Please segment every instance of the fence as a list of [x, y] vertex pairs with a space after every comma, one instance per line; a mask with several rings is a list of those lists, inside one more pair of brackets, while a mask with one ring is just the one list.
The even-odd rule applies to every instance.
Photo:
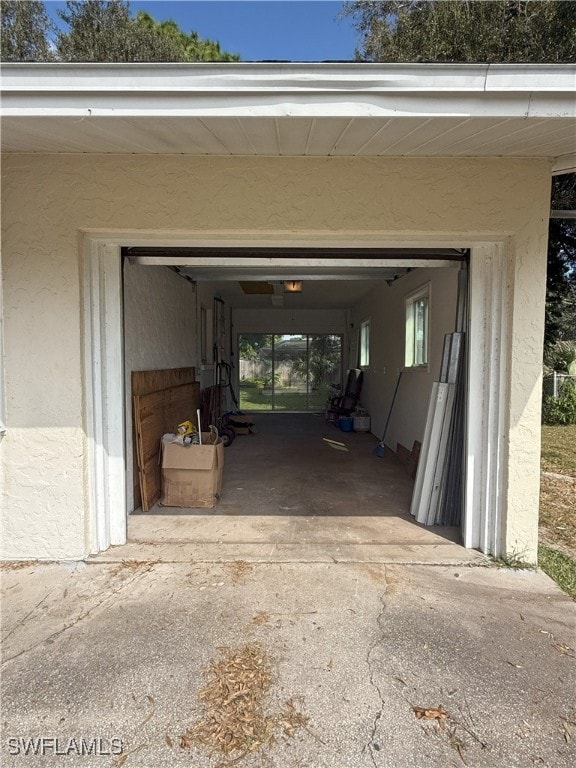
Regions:
[[[272, 382], [272, 366], [270, 360], [264, 361], [257, 359], [249, 360], [239, 359], [239, 367], [240, 381], [257, 378], [262, 379], [270, 385]], [[274, 367], [274, 383], [279, 386], [286, 387], [300, 387], [304, 386], [304, 391], [306, 388], [306, 377], [300, 373], [295, 371], [292, 362], [288, 361], [284, 361], [277, 363]]]
[[554, 371], [552, 374], [545, 376], [543, 386], [544, 394], [553, 396], [557, 398], [562, 395], [562, 391], [566, 382], [571, 381], [576, 387], [576, 374], [565, 374]]

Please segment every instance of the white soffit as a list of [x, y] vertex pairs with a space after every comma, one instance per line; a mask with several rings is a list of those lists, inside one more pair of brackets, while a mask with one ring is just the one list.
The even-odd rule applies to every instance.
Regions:
[[576, 163], [576, 65], [545, 65], [301, 64], [223, 63], [219, 64], [3, 64], [2, 71], [2, 147], [5, 152], [79, 152], [291, 156], [474, 156], [553, 157], [557, 171], [572, 170]]

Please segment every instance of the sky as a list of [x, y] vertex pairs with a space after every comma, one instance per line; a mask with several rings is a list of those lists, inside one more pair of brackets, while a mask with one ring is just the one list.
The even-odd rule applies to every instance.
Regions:
[[[349, 18], [337, 19], [344, 3], [331, 0], [130, 0], [131, 11], [145, 10], [158, 21], [170, 18], [176, 21], [185, 32], [196, 31], [203, 37], [218, 41], [223, 50], [239, 54], [243, 61], [279, 60], [284, 61], [348, 61], [354, 58], [357, 35]], [[57, 8], [65, 8], [65, 2], [44, 0], [50, 17], [58, 23]]]

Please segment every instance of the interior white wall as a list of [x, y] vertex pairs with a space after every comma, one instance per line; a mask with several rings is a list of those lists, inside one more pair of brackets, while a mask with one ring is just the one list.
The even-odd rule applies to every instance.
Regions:
[[195, 285], [179, 276], [167, 267], [153, 266], [133, 266], [127, 260], [124, 264], [124, 349], [125, 371], [126, 459], [127, 509], [131, 511], [134, 507], [133, 482], [133, 418], [131, 392], [131, 372], [135, 371], [192, 366], [197, 365], [197, 344], [196, 340], [197, 322], [196, 295]]
[[[215, 295], [212, 282], [197, 282], [197, 312], [198, 346], [197, 379], [200, 383], [202, 389], [214, 384], [215, 369], [214, 358], [214, 351], [213, 347], [215, 342], [214, 331], [214, 299]], [[200, 343], [201, 325], [201, 313], [203, 307], [207, 310], [208, 327], [207, 330], [207, 355], [206, 362], [201, 361], [201, 347]], [[224, 351], [227, 356], [227, 346], [225, 343]], [[226, 324], [228, 336], [229, 319]], [[229, 314], [228, 309], [226, 309], [226, 315], [228, 319]]]
[[414, 440], [422, 441], [432, 384], [439, 376], [444, 338], [445, 334], [455, 330], [455, 325], [458, 267], [450, 268], [417, 269], [391, 284], [375, 288], [353, 311], [352, 315], [355, 334], [364, 320], [370, 319], [370, 365], [365, 369], [361, 401], [371, 413], [371, 430], [381, 438], [399, 373], [405, 367], [405, 298], [424, 284], [430, 283], [429, 330], [430, 337], [429, 364], [426, 368], [406, 369], [403, 373], [386, 436], [385, 444], [395, 451], [398, 442], [411, 450]]
[[267, 309], [233, 309], [233, 323], [235, 333], [292, 333], [296, 334], [313, 333], [322, 333], [343, 334], [346, 329], [346, 313], [344, 309], [329, 310], [313, 309], [306, 309], [294, 310], [271, 307]]

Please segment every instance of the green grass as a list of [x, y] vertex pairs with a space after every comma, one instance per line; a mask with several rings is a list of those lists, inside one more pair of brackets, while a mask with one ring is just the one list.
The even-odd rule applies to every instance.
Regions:
[[[277, 387], [274, 396], [274, 411], [281, 411], [324, 411], [328, 390], [323, 388], [309, 394], [308, 408], [306, 394], [293, 389]], [[245, 410], [272, 410], [272, 394], [262, 394], [262, 387], [240, 385], [240, 409]]]
[[555, 581], [562, 590], [572, 597], [576, 599], [576, 562], [573, 558], [546, 545], [542, 544], [539, 547], [539, 567], [551, 578]]
[[519, 570], [533, 570], [537, 567], [532, 563], [527, 562], [523, 557], [515, 554], [511, 554], [506, 556], [496, 558], [495, 556], [492, 559], [493, 564], [499, 568], [505, 568]]
[[[576, 425], [562, 426], [543, 425], [542, 430], [542, 457], [541, 464], [542, 472], [540, 490], [540, 538], [541, 542], [540, 555], [543, 569], [564, 589], [563, 584], [571, 570], [574, 575], [576, 567], [576, 484], [559, 476], [576, 477]], [[572, 574], [572, 584], [575, 578]]]
[[542, 470], [576, 476], [576, 425], [558, 426], [542, 425]]

